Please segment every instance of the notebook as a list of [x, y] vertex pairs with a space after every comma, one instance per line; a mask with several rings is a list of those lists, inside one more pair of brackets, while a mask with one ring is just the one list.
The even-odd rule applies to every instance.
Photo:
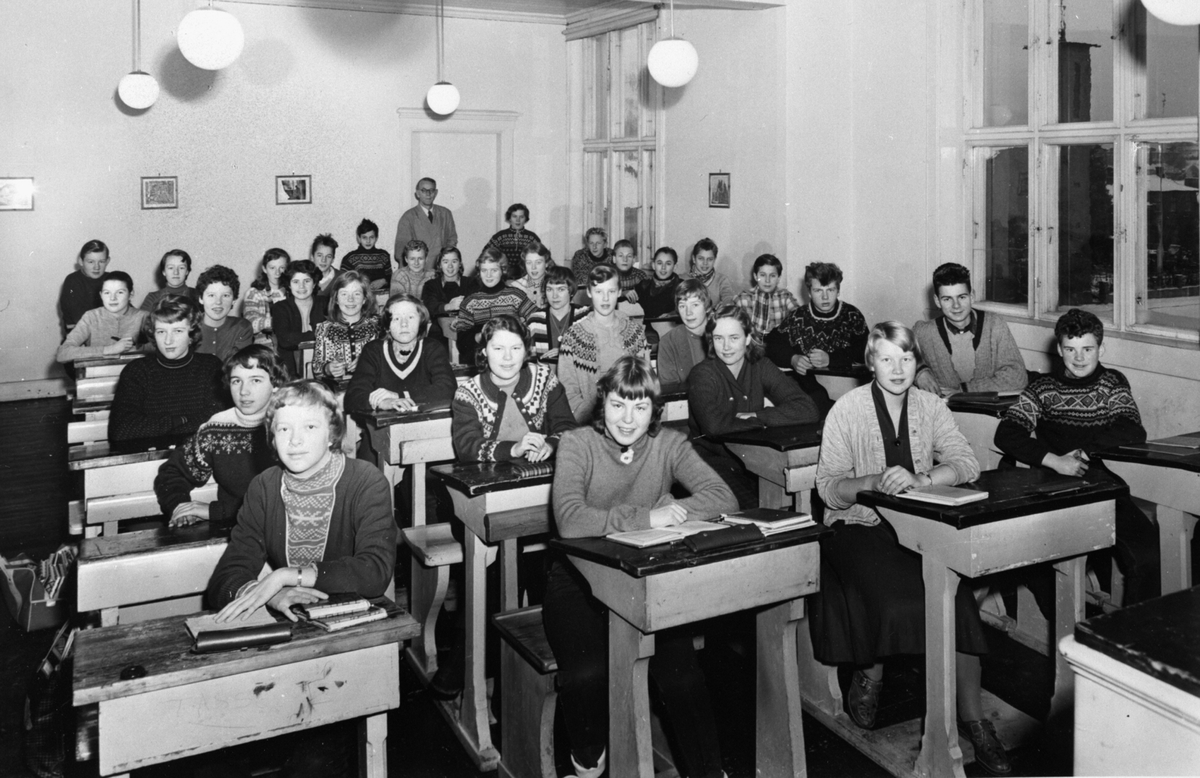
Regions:
[[787, 510], [764, 508], [755, 508], [721, 516], [724, 521], [732, 524], [749, 525], [757, 526], [762, 532], [764, 536], [801, 528], [815, 524], [812, 515]]
[[895, 495], [902, 498], [948, 506], [957, 506], [986, 499], [990, 495], [986, 491], [939, 485], [932, 485], [908, 490]]
[[727, 525], [708, 521], [696, 520], [690, 520], [671, 527], [629, 531], [609, 534], [606, 539], [626, 545], [643, 548], [679, 541], [687, 537], [701, 532], [726, 529]]
[[311, 623], [329, 632], [337, 631], [387, 618], [387, 611], [382, 607], [370, 605], [366, 610], [325, 618], [318, 618], [310, 619]]
[[370, 601], [352, 592], [331, 595], [326, 599], [315, 603], [294, 605], [292, 609], [295, 614], [309, 620], [329, 618], [368, 610], [371, 606]]

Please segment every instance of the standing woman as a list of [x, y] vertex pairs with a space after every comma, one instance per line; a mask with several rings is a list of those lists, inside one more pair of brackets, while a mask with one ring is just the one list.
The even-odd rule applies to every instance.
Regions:
[[521, 278], [526, 272], [523, 259], [526, 246], [534, 242], [540, 242], [538, 235], [525, 227], [530, 217], [529, 208], [521, 203], [514, 203], [506, 210], [505, 219], [510, 227], [494, 234], [489, 240], [487, 246], [497, 249], [506, 257], [509, 278], [515, 280]]
[[[660, 426], [661, 405], [659, 381], [648, 363], [636, 356], [621, 356], [599, 381], [593, 424], [563, 434], [558, 450], [552, 496], [557, 530], [563, 538], [602, 537], [613, 532], [672, 526], [688, 519], [709, 519], [736, 508], [736, 500], [721, 479], [702, 461], [683, 434]], [[608, 737], [608, 611], [592, 594], [588, 583], [565, 555], [556, 553], [549, 572], [543, 613], [546, 634], [558, 664], [559, 697], [569, 736], [572, 762], [579, 778], [596, 778], [605, 771]], [[722, 776], [719, 742], [706, 685], [694, 653], [692, 632], [687, 626], [657, 632], [648, 670], [667, 712], [665, 723], [673, 730], [682, 774], [695, 778]], [[691, 495], [679, 501], [671, 496], [671, 487], [679, 482]]]
[[355, 270], [339, 274], [331, 286], [327, 320], [315, 326], [316, 342], [313, 364], [314, 377], [319, 378], [327, 376], [340, 381], [353, 374], [365, 346], [379, 337], [381, 332], [375, 308], [375, 300], [367, 278]]
[[69, 332], [86, 312], [100, 306], [101, 278], [105, 273], [110, 260], [109, 248], [102, 240], [91, 240], [84, 244], [77, 257], [77, 269], [65, 278], [60, 291], [59, 304], [65, 331]]
[[273, 346], [273, 334], [270, 308], [272, 304], [284, 301], [287, 296], [284, 284], [280, 281], [290, 262], [290, 255], [282, 248], [271, 248], [266, 251], [262, 258], [256, 278], [251, 284], [243, 302], [243, 316], [251, 324], [254, 334], [254, 342], [259, 344]]
[[[912, 331], [896, 321], [877, 324], [869, 334], [865, 361], [874, 374], [874, 382], [846, 393], [834, 404], [824, 426], [815, 484], [826, 506], [825, 523], [835, 530], [832, 536], [821, 541], [821, 590], [814, 598], [810, 628], [816, 659], [827, 664], [849, 664], [855, 667], [845, 702], [847, 713], [863, 729], [873, 729], [883, 677], [882, 658], [898, 654], [920, 654], [925, 652], [925, 601], [921, 558], [901, 547], [893, 528], [874, 510], [855, 502], [862, 489], [894, 494], [916, 486], [960, 484], [978, 477], [980, 465], [941, 398], [912, 386], [920, 358]], [[960, 581], [955, 600], [957, 703], [961, 731], [973, 741], [977, 760], [992, 774], [1003, 775], [1012, 771], [1005, 750], [982, 711], [979, 656], [988, 650], [978, 609], [967, 582]]]
[[[701, 455], [724, 478], [737, 496], [742, 509], [758, 505], [756, 479], [749, 475], [741, 461], [730, 455], [724, 445], [712, 440], [711, 436], [742, 430], [782, 425], [816, 422], [820, 418], [813, 401], [772, 363], [762, 358], [762, 348], [754, 339], [749, 314], [737, 306], [731, 305], [718, 310], [707, 326], [710, 356], [691, 370], [688, 378], [689, 428]], [[768, 398], [774, 407], [765, 406]]]
[[192, 261], [190, 255], [182, 249], [174, 249], [165, 253], [159, 263], [159, 274], [165, 282], [165, 286], [147, 294], [140, 305], [140, 309], [147, 312], [152, 311], [159, 299], [167, 295], [180, 295], [193, 299], [197, 298], [196, 289], [187, 285], [187, 280], [192, 268]]
[[315, 326], [326, 320], [326, 305], [318, 304], [314, 296], [321, 274], [317, 266], [309, 260], [300, 260], [290, 264], [281, 279], [288, 296], [284, 301], [272, 304], [271, 315], [274, 332], [280, 353], [291, 358], [294, 374], [300, 375], [302, 371], [299, 349], [299, 343], [313, 339]]

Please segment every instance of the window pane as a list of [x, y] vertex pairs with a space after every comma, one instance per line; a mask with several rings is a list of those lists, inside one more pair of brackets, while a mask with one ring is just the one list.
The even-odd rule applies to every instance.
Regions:
[[1197, 114], [1198, 81], [1197, 56], [1197, 28], [1193, 26], [1180, 26], [1167, 24], [1141, 9], [1146, 18], [1145, 37], [1138, 49], [1144, 52], [1146, 76], [1145, 110], [1143, 118], [1167, 118], [1193, 116]]
[[585, 230], [594, 227], [601, 227], [608, 230], [609, 177], [609, 151], [586, 152], [584, 156], [584, 187], [585, 205], [584, 210]]
[[655, 93], [653, 89], [653, 81], [645, 64], [649, 53], [655, 42], [656, 31], [654, 22], [648, 22], [639, 26], [643, 54], [639, 60], [638, 66], [639, 70], [640, 100], [642, 107], [642, 119], [641, 138], [653, 138], [656, 133], [656, 125], [655, 120], [656, 110]]
[[1200, 318], [1200, 236], [1198, 232], [1197, 179], [1197, 144], [1190, 142], [1139, 145], [1138, 159], [1146, 161], [1139, 168], [1139, 191], [1146, 193], [1141, 207], [1144, 213], [1147, 260], [1144, 273], [1138, 272], [1137, 323], [1195, 330]]
[[1112, 0], [1060, 0], [1061, 21], [1058, 52], [1059, 122], [1112, 121], [1113, 74], [1112, 23]]
[[636, 247], [640, 245], [641, 193], [641, 152], [636, 150], [621, 153], [619, 207], [621, 216], [620, 237], [628, 240]]
[[982, 2], [983, 58], [982, 76], [983, 94], [983, 124], [989, 126], [1024, 125], [1028, 123], [1028, 9], [1026, 0], [1018, 0], [1013, 2]]
[[585, 40], [585, 71], [584, 76], [585, 106], [584, 138], [590, 140], [600, 140], [608, 138], [609, 63], [608, 35], [601, 35]]
[[638, 248], [638, 255], [643, 267], [649, 268], [653, 253], [657, 246], [657, 237], [655, 227], [655, 177], [654, 162], [655, 152], [651, 149], [645, 149], [641, 152], [642, 157], [644, 188], [643, 213], [644, 217], [643, 224], [642, 240]]
[[1084, 307], [1111, 321], [1113, 293], [1113, 173], [1112, 160], [1113, 148], [1111, 144], [1065, 146], [1061, 148], [1058, 194], [1058, 311], [1073, 307]]
[[614, 33], [618, 40], [618, 77], [614, 79], [614, 84], [619, 86], [619, 91], [614, 97], [613, 109], [619, 118], [613, 129], [613, 138], [638, 138], [640, 130], [640, 105], [641, 91], [640, 78], [643, 65], [640, 42], [641, 35], [637, 26]]
[[1028, 147], [1016, 147], [991, 150], [985, 166], [986, 184], [984, 229], [982, 251], [984, 256], [985, 278], [984, 299], [1001, 303], [1026, 304], [1028, 300]]

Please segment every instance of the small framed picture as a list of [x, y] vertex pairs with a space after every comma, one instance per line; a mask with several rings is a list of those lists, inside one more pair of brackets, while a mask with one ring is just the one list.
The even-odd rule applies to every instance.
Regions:
[[300, 175], [298, 176], [276, 176], [276, 205], [295, 204], [312, 204], [311, 175]]
[[0, 178], [0, 211], [34, 210], [33, 200], [34, 178]]
[[178, 207], [178, 198], [177, 177], [173, 176], [164, 177], [141, 177], [141, 209], [174, 209]]
[[727, 173], [710, 173], [709, 178], [709, 208], [730, 208], [730, 180], [731, 174]]

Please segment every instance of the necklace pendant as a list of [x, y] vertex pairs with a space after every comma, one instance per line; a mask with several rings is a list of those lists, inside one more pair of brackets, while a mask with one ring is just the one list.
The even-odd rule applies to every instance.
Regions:
[[634, 453], [631, 447], [627, 447], [622, 450], [619, 458], [622, 463], [627, 465], [632, 463], [634, 457]]

